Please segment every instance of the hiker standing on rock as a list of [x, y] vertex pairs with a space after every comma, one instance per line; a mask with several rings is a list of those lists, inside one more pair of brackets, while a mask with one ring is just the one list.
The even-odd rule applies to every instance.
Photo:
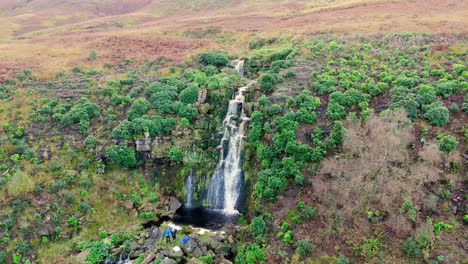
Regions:
[[169, 243], [170, 242], [171, 232], [169, 228], [168, 227], [165, 231], [166, 243]]

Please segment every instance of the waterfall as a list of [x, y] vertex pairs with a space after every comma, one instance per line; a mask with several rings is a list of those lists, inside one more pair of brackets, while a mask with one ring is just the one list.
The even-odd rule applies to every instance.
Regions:
[[185, 181], [185, 204], [184, 204], [186, 208], [192, 208], [193, 206], [193, 189], [195, 186], [195, 176], [192, 170], [189, 175], [187, 177]]
[[[244, 111], [245, 98], [244, 93], [251, 84], [240, 88], [234, 95], [234, 99], [230, 100], [228, 110], [225, 118], [223, 122], [223, 136], [219, 145], [220, 153], [220, 159], [210, 181], [207, 194], [207, 200], [210, 206], [215, 208], [222, 209], [227, 213], [237, 213], [236, 207], [239, 195], [241, 190], [242, 180], [241, 154], [245, 133], [246, 124], [249, 120]], [[243, 60], [237, 60], [233, 66], [242, 76], [244, 72], [243, 64]]]

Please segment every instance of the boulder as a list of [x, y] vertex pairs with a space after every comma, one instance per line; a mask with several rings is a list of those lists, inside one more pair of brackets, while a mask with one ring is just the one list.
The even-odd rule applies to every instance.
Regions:
[[177, 264], [177, 261], [174, 260], [170, 258], [166, 257], [159, 263], [162, 264]]
[[198, 258], [204, 255], [202, 251], [199, 247], [197, 247], [193, 250], [192, 255], [197, 258]]
[[184, 257], [184, 253], [180, 247], [176, 246], [169, 250], [168, 256], [173, 259], [182, 259]]
[[89, 248], [88, 248], [77, 255], [76, 258], [79, 263], [85, 263], [86, 261], [86, 259], [89, 254], [91, 249]]
[[179, 209], [182, 205], [177, 199], [177, 198], [171, 196], [171, 197], [168, 198], [169, 211], [173, 211], [174, 212]]
[[193, 240], [195, 239], [191, 239], [186, 243], [182, 243], [180, 247], [184, 252], [184, 253], [188, 255], [189, 254], [193, 252], [196, 247], [198, 247], [197, 243]]
[[140, 248], [135, 251], [131, 253], [130, 254], [129, 256], [131, 259], [138, 258], [140, 255], [145, 253], [145, 250], [142, 248]]
[[212, 236], [210, 240], [209, 244], [212, 249], [216, 249], [222, 246], [222, 244], [218, 239], [217, 237], [213, 236]]
[[138, 139], [135, 141], [136, 149], [137, 151], [142, 152], [150, 151], [151, 149], [151, 140], [149, 138], [146, 138], [142, 139]]
[[132, 251], [132, 252], [136, 250], [139, 246], [137, 242], [133, 241], [130, 243], [130, 251]]
[[50, 233], [48, 229], [44, 227], [45, 228], [41, 228], [38, 232], [38, 235], [42, 237], [46, 237], [50, 235]]
[[222, 245], [217, 248], [215, 248], [215, 252], [216, 254], [226, 256], [230, 254], [231, 248], [229, 245], [225, 244], [220, 244]]
[[156, 257], [156, 255], [152, 252], [150, 252], [144, 259], [140, 264], [150, 264]]

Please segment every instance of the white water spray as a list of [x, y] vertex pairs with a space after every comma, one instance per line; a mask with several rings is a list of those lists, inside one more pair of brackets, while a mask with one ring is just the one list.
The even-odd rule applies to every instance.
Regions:
[[[229, 103], [229, 107], [225, 118], [223, 122], [223, 136], [220, 143], [220, 160], [210, 182], [207, 195], [207, 200], [212, 207], [221, 209], [230, 214], [237, 213], [236, 206], [240, 194], [241, 188], [242, 169], [241, 164], [241, 155], [243, 143], [245, 136], [245, 132], [246, 124], [249, 119], [245, 114], [244, 110], [245, 98], [244, 93], [250, 85], [239, 88], [233, 99]], [[238, 60], [233, 66], [237, 71], [243, 75], [244, 69], [244, 60]]]
[[189, 175], [187, 177], [185, 183], [185, 207], [188, 208], [192, 208], [193, 206], [193, 189], [195, 186], [195, 177], [193, 171], [191, 171]]

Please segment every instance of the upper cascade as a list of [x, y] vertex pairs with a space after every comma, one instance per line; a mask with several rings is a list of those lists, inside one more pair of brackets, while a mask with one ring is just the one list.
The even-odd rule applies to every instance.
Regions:
[[[225, 213], [233, 214], [238, 213], [237, 208], [238, 199], [241, 191], [243, 174], [241, 165], [242, 159], [242, 149], [245, 136], [246, 125], [249, 120], [244, 111], [245, 99], [244, 93], [252, 83], [248, 85], [240, 88], [235, 92], [232, 100], [230, 100], [228, 110], [225, 118], [223, 122], [223, 136], [220, 143], [220, 159], [208, 187], [207, 200], [212, 207], [224, 210]], [[235, 60], [230, 63], [242, 76], [244, 72], [244, 60]]]

